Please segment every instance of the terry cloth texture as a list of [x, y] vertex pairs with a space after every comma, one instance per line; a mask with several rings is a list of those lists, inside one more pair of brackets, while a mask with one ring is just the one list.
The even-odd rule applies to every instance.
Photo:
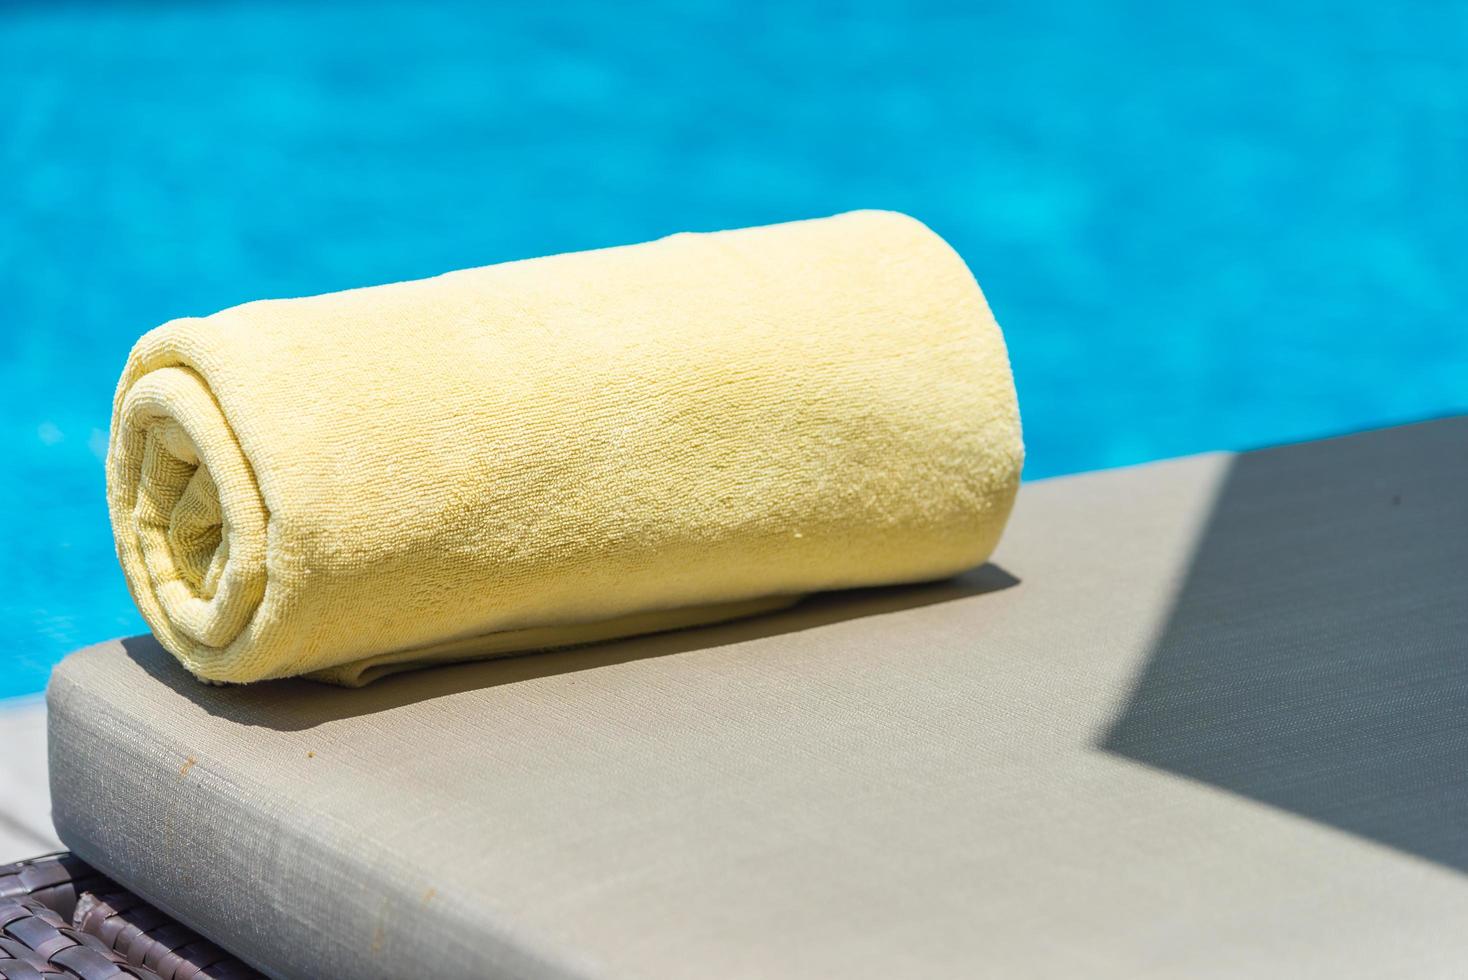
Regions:
[[150, 638], [115, 642], [70, 656], [56, 669], [49, 694], [54, 812], [60, 836], [87, 861], [274, 977], [403, 978], [435, 962], [434, 977], [671, 978], [1449, 977], [1463, 974], [1468, 903], [1468, 609], [1462, 582], [1468, 543], [1468, 419], [1232, 456], [1213, 455], [1027, 485], [992, 564], [944, 583], [824, 595], [770, 616], [553, 653], [414, 672], [329, 696], [302, 680], [236, 687], [200, 686]]
[[406, 665], [569, 645], [726, 619], [781, 607], [812, 591], [943, 578], [982, 562], [997, 543], [1017, 490], [1023, 454], [1016, 397], [1001, 333], [963, 260], [921, 222], [890, 212], [857, 212], [828, 218], [503, 264], [418, 281], [298, 299], [249, 303], [205, 318], [176, 320], [147, 333], [132, 350], [117, 390], [107, 465], [109, 505], [118, 553], [135, 600], [160, 642], [200, 678], [236, 683], [303, 674], [354, 686]]

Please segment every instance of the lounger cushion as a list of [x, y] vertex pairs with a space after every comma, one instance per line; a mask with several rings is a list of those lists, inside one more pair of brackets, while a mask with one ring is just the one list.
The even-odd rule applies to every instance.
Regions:
[[1468, 420], [1457, 419], [1239, 455], [1212, 455], [1027, 485], [994, 563], [949, 584], [821, 597], [772, 617], [570, 651], [419, 672], [349, 692], [298, 680], [231, 689], [201, 686], [146, 637], [75, 653], [58, 668], [49, 693], [54, 814], [61, 839], [100, 869], [274, 976], [689, 977], [1436, 975], [1461, 967], [1468, 896]]

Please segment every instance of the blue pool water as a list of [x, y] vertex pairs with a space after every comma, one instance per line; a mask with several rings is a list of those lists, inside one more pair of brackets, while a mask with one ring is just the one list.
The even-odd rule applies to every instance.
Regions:
[[0, 6], [0, 456], [0, 696], [40, 690], [51, 664], [73, 646], [141, 629], [110, 550], [101, 467], [113, 383], [132, 340], [155, 323], [256, 298], [335, 290], [517, 257], [871, 207], [904, 209], [927, 220], [969, 259], [1007, 331], [1020, 389], [1033, 477], [1311, 436], [1468, 409], [1468, 4], [1251, 0], [1213, 5], [1082, 0], [972, 4], [744, 2], [441, 4], [415, 0], [388, 5], [33, 3]]

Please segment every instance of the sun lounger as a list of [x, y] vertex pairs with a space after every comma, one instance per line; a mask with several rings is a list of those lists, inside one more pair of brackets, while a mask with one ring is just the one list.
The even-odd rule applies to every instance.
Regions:
[[287, 977], [753, 977], [1317, 975], [1440, 975], [1463, 965], [1468, 874], [1468, 419], [1454, 419], [1251, 453], [1209, 455], [1026, 485], [993, 563], [948, 583], [824, 596], [763, 618], [567, 651], [416, 672], [350, 691], [295, 680], [240, 688], [202, 686], [148, 637], [111, 642], [72, 655], [56, 671], [48, 694], [53, 812], [61, 840], [107, 876], [271, 975]]

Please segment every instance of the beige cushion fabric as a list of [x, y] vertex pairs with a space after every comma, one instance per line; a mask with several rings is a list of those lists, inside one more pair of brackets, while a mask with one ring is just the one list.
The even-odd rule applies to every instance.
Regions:
[[437, 976], [639, 977], [1430, 976], [1461, 972], [1468, 907], [1468, 596], [1468, 420], [1452, 420], [1239, 456], [1215, 455], [1027, 485], [993, 564], [950, 584], [825, 597], [761, 619], [559, 653], [426, 671], [350, 692], [297, 681], [234, 689], [201, 687], [149, 639], [107, 644], [71, 656], [49, 690], [54, 809], [62, 840], [154, 902], [280, 977], [372, 977]]

